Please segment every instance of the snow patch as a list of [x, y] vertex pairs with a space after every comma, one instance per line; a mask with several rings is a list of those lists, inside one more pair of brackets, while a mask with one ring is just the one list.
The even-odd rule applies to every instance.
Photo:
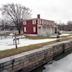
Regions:
[[[30, 45], [35, 44], [46, 42], [48, 42], [56, 40], [57, 39], [40, 39], [36, 40], [28, 39], [20, 39], [19, 42], [18, 47], [26, 46]], [[13, 39], [11, 38], [7, 38], [5, 39], [1, 39], [0, 42], [0, 51], [3, 50], [15, 48], [15, 45], [13, 43]]]
[[69, 54], [69, 55], [62, 59], [54, 62], [52, 63], [54, 64], [46, 65], [45, 66], [46, 69], [42, 72], [72, 72], [72, 54]]

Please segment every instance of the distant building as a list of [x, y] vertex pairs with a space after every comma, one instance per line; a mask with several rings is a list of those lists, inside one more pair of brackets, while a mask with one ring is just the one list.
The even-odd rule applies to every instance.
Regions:
[[58, 29], [62, 31], [72, 31], [72, 24], [69, 24], [65, 25], [58, 25]]
[[23, 21], [23, 30], [24, 34], [29, 34], [33, 35], [46, 36], [51, 35], [56, 33], [57, 29], [57, 26], [55, 22], [51, 20], [48, 20], [40, 18], [40, 15], [38, 13], [37, 18], [30, 19], [26, 20]]

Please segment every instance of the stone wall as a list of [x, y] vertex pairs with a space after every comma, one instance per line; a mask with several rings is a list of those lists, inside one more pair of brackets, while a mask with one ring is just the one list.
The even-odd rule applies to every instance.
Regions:
[[52, 61], [54, 57], [62, 53], [68, 52], [68, 51], [72, 49], [72, 41], [70, 40], [71, 41], [66, 41], [53, 44], [44, 46], [44, 47], [30, 51], [26, 52], [16, 55], [1, 59], [0, 60], [0, 72], [7, 72], [5, 71], [10, 72], [16, 72], [22, 70], [25, 72], [31, 71], [32, 70], [48, 62]]

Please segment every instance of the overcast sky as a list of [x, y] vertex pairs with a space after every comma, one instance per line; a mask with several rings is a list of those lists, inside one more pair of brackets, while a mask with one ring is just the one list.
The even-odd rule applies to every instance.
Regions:
[[12, 3], [16, 3], [21, 4], [25, 6], [30, 8], [32, 11], [32, 17], [37, 17], [37, 14], [40, 14], [41, 16], [41, 18], [52, 20], [54, 20], [58, 22], [65, 22], [65, 24], [68, 20], [72, 20], [72, 0], [0, 0], [0, 6], [4, 5], [2, 4]]

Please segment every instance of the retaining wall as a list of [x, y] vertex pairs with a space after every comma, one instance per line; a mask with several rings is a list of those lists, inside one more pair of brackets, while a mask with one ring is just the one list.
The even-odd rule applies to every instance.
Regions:
[[62, 53], [68, 52], [68, 51], [72, 50], [72, 40], [68, 40], [70, 41], [65, 41], [53, 44], [44, 46], [41, 48], [26, 52], [16, 55], [8, 57], [1, 59], [0, 60], [0, 72], [19, 72], [17, 71], [21, 72], [19, 71], [23, 70], [23, 72], [27, 72], [32, 70], [48, 62], [52, 61], [54, 57]]

